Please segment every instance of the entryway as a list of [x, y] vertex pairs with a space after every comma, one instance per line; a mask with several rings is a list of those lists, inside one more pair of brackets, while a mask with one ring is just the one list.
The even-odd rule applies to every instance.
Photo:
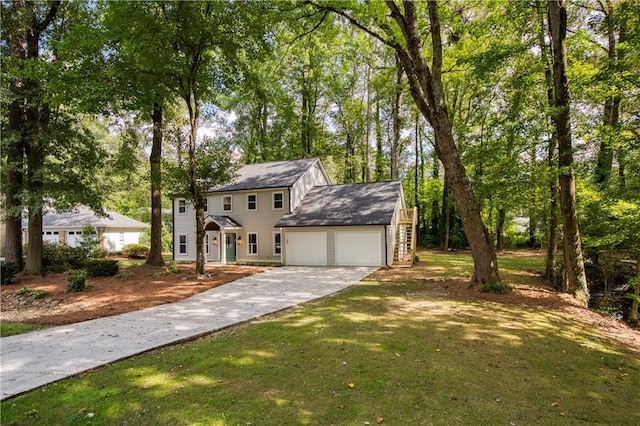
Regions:
[[226, 233], [225, 236], [225, 246], [226, 260], [227, 262], [232, 261], [232, 262], [237, 260], [236, 249], [236, 233]]

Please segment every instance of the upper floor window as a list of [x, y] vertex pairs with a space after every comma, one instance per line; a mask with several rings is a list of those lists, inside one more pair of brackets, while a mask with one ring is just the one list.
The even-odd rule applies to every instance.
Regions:
[[282, 192], [274, 192], [273, 195], [273, 209], [275, 210], [279, 210], [284, 208], [284, 193]]
[[207, 213], [208, 211], [208, 198], [205, 197], [204, 200], [204, 212]]
[[226, 195], [222, 197], [223, 211], [227, 212], [231, 212], [232, 210], [232, 196], [230, 195]]
[[257, 210], [258, 206], [257, 205], [257, 194], [248, 194], [247, 197], [247, 210], [253, 211]]
[[179, 199], [178, 202], [178, 213], [181, 214], [186, 214], [187, 209], [186, 206], [186, 200], [184, 199]]

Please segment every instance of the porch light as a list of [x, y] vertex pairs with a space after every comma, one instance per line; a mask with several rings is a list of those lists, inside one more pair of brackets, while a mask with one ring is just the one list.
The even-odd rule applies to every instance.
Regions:
[[218, 244], [217, 237], [214, 236], [212, 241], [213, 243], [213, 245], [217, 245]]
[[242, 240], [241, 236], [238, 236], [237, 241], [238, 244], [242, 244]]

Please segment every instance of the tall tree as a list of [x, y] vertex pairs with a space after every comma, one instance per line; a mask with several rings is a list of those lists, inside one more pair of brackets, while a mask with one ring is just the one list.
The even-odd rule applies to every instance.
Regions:
[[317, 6], [334, 12], [344, 17], [350, 22], [388, 46], [394, 49], [405, 72], [412, 97], [418, 109], [434, 130], [436, 151], [443, 164], [462, 218], [465, 233], [469, 243], [474, 261], [473, 283], [491, 283], [500, 281], [496, 252], [489, 232], [482, 220], [480, 208], [471, 187], [470, 181], [456, 146], [442, 81], [443, 48], [440, 19], [437, 2], [427, 2], [431, 43], [431, 66], [428, 65], [423, 52], [422, 36], [418, 24], [418, 11], [415, 3], [408, 1], [402, 2], [402, 10], [394, 1], [388, 0], [386, 4], [390, 13], [389, 17], [378, 23], [377, 30], [368, 13], [359, 16], [328, 4]]
[[548, 4], [548, 15], [553, 57], [554, 97], [554, 104], [555, 108], [554, 121], [558, 146], [559, 183], [560, 189], [560, 201], [563, 223], [563, 240], [565, 269], [563, 286], [565, 291], [573, 293], [577, 300], [587, 306], [589, 298], [578, 221], [576, 205], [576, 195], [573, 154], [571, 138], [570, 110], [569, 101], [569, 87], [567, 75], [566, 41], [567, 23], [567, 11], [563, 0], [550, 0]]

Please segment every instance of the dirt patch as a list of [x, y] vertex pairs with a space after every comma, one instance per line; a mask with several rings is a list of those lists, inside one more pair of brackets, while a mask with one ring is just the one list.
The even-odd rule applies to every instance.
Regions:
[[[97, 318], [125, 313], [159, 305], [178, 301], [237, 279], [255, 274], [267, 270], [263, 267], [241, 266], [207, 267], [205, 277], [196, 278], [194, 264], [179, 264], [180, 273], [170, 274], [163, 267], [137, 266], [120, 270], [120, 277], [103, 277], [87, 278], [88, 287], [84, 292], [68, 293], [65, 274], [51, 273], [42, 278], [18, 275], [10, 285], [3, 285], [1, 291], [0, 320], [45, 325], [64, 325]], [[16, 295], [21, 288], [43, 291], [47, 293], [35, 300], [29, 292]]]
[[424, 283], [424, 294], [428, 294], [434, 297], [451, 297], [461, 300], [467, 300], [475, 302], [489, 302], [507, 305], [542, 309], [555, 311], [569, 320], [576, 320], [597, 328], [602, 334], [623, 344], [635, 352], [640, 353], [640, 330], [634, 330], [625, 323], [611, 316], [607, 316], [581, 306], [571, 295], [558, 292], [548, 285], [544, 279], [533, 274], [528, 284], [512, 284], [513, 291], [505, 294], [483, 293], [477, 287], [469, 288], [469, 278], [454, 277], [450, 278], [439, 277], [429, 270], [427, 263], [421, 262], [410, 268], [381, 269], [366, 278], [372, 281], [420, 281]]

